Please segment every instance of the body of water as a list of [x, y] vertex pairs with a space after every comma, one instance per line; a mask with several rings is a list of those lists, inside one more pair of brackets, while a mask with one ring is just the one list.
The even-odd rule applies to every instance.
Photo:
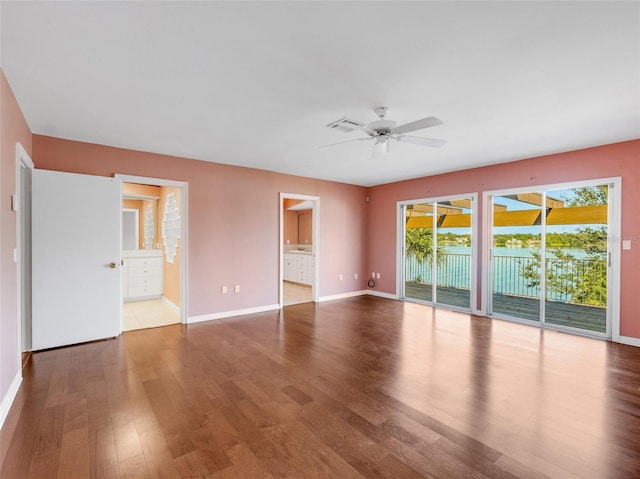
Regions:
[[[540, 249], [521, 247], [494, 247], [494, 275], [493, 292], [530, 297], [539, 297], [540, 291], [538, 287], [530, 284], [522, 275], [523, 269], [528, 265], [535, 265], [534, 253]], [[466, 289], [470, 289], [471, 259], [471, 248], [467, 246], [445, 246], [443, 260], [437, 267], [437, 285]], [[431, 264], [427, 262], [420, 264], [412, 257], [406, 257], [406, 280], [427, 283], [432, 283], [432, 273]], [[584, 264], [588, 256], [585, 250], [578, 248], [559, 248], [563, 253], [572, 255], [576, 261], [562, 261], [564, 267], [577, 269], [579, 263]], [[548, 299], [571, 301], [571, 296], [566, 294], [561, 296], [548, 291]], [[555, 258], [551, 251], [547, 251], [547, 259]]]
[[[519, 247], [494, 247], [494, 256], [523, 257], [533, 257], [532, 252], [541, 251], [537, 248]], [[441, 248], [447, 253], [454, 254], [471, 254], [471, 248], [467, 246], [445, 246]], [[561, 252], [570, 254], [577, 259], [582, 259], [588, 256], [584, 249], [576, 248], [560, 248]], [[554, 257], [552, 249], [547, 249], [547, 257]]]

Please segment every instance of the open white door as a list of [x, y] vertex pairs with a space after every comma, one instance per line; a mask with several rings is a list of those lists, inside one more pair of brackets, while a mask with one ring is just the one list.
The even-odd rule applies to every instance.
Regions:
[[32, 180], [32, 350], [38, 350], [118, 336], [121, 331], [121, 292], [120, 288], [121, 242], [121, 184], [120, 179], [34, 169]]

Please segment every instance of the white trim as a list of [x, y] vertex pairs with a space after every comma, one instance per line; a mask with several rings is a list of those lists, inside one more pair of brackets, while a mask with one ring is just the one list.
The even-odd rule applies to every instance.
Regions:
[[179, 306], [165, 296], [161, 296], [163, 303], [179, 312], [180, 312], [180, 306]]
[[374, 290], [368, 290], [367, 289], [366, 294], [370, 295], [387, 299], [396, 300], [400, 299], [398, 294], [394, 294], [376, 291]]
[[483, 209], [482, 228], [483, 233], [482, 244], [482, 251], [480, 251], [482, 268], [481, 273], [481, 289], [480, 293], [481, 297], [481, 315], [489, 317], [493, 314], [492, 289], [493, 267], [493, 245], [492, 241], [493, 235], [494, 211], [493, 205], [494, 199], [494, 195], [489, 191], [482, 191], [482, 198]]
[[0, 404], [0, 428], [2, 428], [17, 394], [19, 390], [22, 381], [21, 368], [16, 374], [7, 392], [2, 400]]
[[278, 302], [280, 308], [284, 307], [284, 292], [283, 284], [284, 278], [283, 274], [284, 234], [284, 199], [294, 199], [312, 202], [312, 249], [313, 269], [314, 275], [311, 281], [312, 293], [312, 300], [315, 302], [320, 302], [318, 280], [319, 276], [319, 227], [320, 205], [320, 197], [301, 194], [279, 192], [279, 221], [278, 284]]
[[618, 343], [631, 346], [640, 347], [640, 339], [638, 338], [629, 337], [625, 336], [621, 336], [619, 335], [617, 339], [618, 340], [614, 339], [613, 341]]
[[[23, 256], [22, 247], [22, 232], [23, 210], [22, 206], [23, 200], [20, 196], [21, 192], [21, 169], [23, 166], [33, 171], [34, 167], [34, 163], [20, 142], [17, 142], [15, 156], [15, 194], [18, 199], [16, 215], [16, 255], [15, 259], [16, 269], [16, 288], [17, 302], [16, 307], [17, 311], [17, 325], [18, 363], [22, 368], [23, 336], [23, 329], [22, 304], [23, 300], [22, 281]], [[31, 341], [29, 341], [29, 351], [31, 348]]]
[[397, 218], [396, 223], [396, 295], [398, 299], [402, 298], [405, 293], [404, 276], [405, 278], [405, 257], [404, 253], [406, 240], [405, 237], [406, 230], [405, 226], [406, 210], [406, 204], [398, 201], [396, 209]]
[[192, 324], [205, 321], [216, 320], [232, 317], [253, 314], [271, 311], [280, 309], [279, 304], [273, 304], [271, 305], [263, 306], [238, 310], [234, 310], [217, 313], [212, 313], [201, 315], [188, 317], [187, 324]]
[[181, 225], [180, 238], [180, 319], [181, 324], [189, 324], [188, 309], [188, 208], [188, 182], [158, 178], [137, 176], [122, 174], [115, 174], [114, 176], [123, 182], [144, 184], [156, 186], [168, 186], [180, 188], [181, 192], [181, 210], [180, 221]]
[[621, 264], [621, 253], [622, 239], [621, 231], [622, 219], [621, 215], [622, 207], [622, 177], [612, 178], [610, 185], [613, 184], [613, 191], [609, 187], [609, 203], [613, 204], [613, 208], [609, 208], [610, 216], [608, 219], [608, 225], [609, 229], [608, 234], [608, 250], [611, 254], [612, 265], [609, 269], [611, 273], [608, 277], [607, 299], [608, 311], [611, 316], [607, 318], [611, 340], [617, 342], [621, 342], [620, 327], [620, 304]]
[[324, 296], [319, 299], [319, 302], [325, 302], [332, 301], [340, 299], [344, 299], [364, 295], [370, 292], [365, 290], [361, 290], [359, 291], [355, 291], [344, 293], [335, 294], [335, 295]]

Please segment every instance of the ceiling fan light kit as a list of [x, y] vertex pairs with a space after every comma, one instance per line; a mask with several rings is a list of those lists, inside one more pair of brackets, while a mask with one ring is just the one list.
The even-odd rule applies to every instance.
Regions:
[[372, 157], [378, 157], [386, 155], [389, 151], [389, 139], [424, 146], [435, 148], [439, 148], [446, 144], [445, 140], [404, 135], [406, 133], [418, 130], [424, 129], [444, 124], [441, 120], [434, 116], [428, 117], [398, 126], [397, 122], [385, 119], [390, 108], [382, 106], [374, 109], [375, 114], [380, 118], [368, 124], [366, 124], [344, 117], [328, 124], [326, 127], [347, 133], [357, 130], [364, 132], [370, 137], [366, 138], [359, 138], [321, 146], [321, 148], [350, 142], [375, 139], [375, 142], [372, 153]]

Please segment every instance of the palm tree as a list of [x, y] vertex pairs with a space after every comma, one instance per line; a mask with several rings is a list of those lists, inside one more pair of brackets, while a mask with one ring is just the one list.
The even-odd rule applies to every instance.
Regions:
[[[432, 229], [422, 228], [413, 228], [405, 230], [405, 254], [407, 255], [413, 253], [415, 256], [419, 264], [423, 263], [425, 260], [432, 261], [433, 249], [433, 236]], [[442, 264], [444, 261], [444, 250], [438, 247], [436, 249], [436, 258], [437, 263]]]

